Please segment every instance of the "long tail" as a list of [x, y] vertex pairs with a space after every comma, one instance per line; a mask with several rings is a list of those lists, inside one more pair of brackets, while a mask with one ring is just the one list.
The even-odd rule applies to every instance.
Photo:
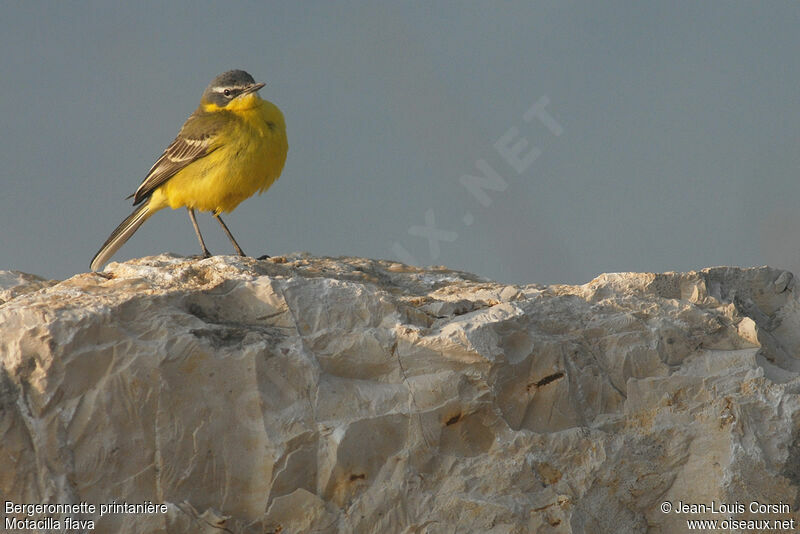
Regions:
[[90, 268], [92, 271], [96, 271], [106, 263], [113, 255], [136, 231], [156, 210], [149, 209], [149, 200], [136, 208], [112, 233], [91, 261]]

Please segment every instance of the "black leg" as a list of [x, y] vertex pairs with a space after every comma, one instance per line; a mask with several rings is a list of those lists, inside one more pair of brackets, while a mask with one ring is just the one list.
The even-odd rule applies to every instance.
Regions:
[[211, 257], [211, 254], [205, 245], [197, 223], [195, 218], [194, 209], [190, 208], [187, 208], [191, 221], [197, 236], [202, 249], [202, 254], [204, 258]]
[[220, 214], [214, 214], [214, 216], [218, 221], [222, 227], [224, 231], [232, 243], [236, 251], [239, 255], [244, 257], [246, 255], [238, 244], [225, 224], [219, 215]]

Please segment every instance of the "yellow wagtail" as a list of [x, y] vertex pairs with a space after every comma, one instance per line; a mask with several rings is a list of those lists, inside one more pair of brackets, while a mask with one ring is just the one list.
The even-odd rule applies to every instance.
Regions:
[[261, 99], [257, 93], [265, 84], [256, 82], [250, 74], [241, 70], [232, 70], [216, 77], [203, 93], [199, 106], [185, 122], [178, 135], [152, 167], [132, 197], [134, 206], [138, 206], [113, 232], [91, 261], [90, 268], [95, 272], [113, 255], [153, 213], [168, 206], [174, 209], [186, 207], [201, 246], [203, 258], [211, 255], [205, 245], [195, 218], [194, 209], [211, 212], [220, 224], [239, 255], [245, 255], [221, 218], [220, 213], [233, 211], [242, 201], [269, 188], [279, 176], [285, 163], [288, 147], [284, 118], [280, 110], [271, 102]]

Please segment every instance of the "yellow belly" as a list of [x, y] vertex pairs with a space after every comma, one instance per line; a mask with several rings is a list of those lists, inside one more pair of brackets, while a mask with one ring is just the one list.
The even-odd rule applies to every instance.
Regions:
[[237, 113], [243, 120], [234, 123], [220, 133], [221, 146], [207, 155], [187, 166], [154, 191], [151, 200], [151, 208], [159, 208], [169, 206], [174, 209], [184, 207], [217, 213], [231, 212], [244, 200], [269, 188], [279, 176], [285, 163], [288, 147], [283, 118], [278, 108], [269, 102], [258, 99], [258, 106]]

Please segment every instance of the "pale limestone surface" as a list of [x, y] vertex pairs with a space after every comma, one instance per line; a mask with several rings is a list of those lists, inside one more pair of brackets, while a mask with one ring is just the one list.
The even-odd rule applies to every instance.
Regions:
[[735, 514], [736, 518], [796, 519], [800, 473], [800, 311], [792, 273], [768, 268], [713, 268], [691, 273], [605, 274], [582, 286], [508, 286], [444, 268], [418, 269], [395, 263], [355, 258], [318, 258], [297, 254], [264, 261], [230, 257], [195, 260], [164, 255], [108, 266], [104, 274], [82, 274], [56, 284], [19, 273], [0, 273], [0, 399], [0, 494], [18, 503], [168, 503], [167, 514], [94, 516], [96, 532], [243, 533], [347, 532], [362, 533], [685, 532], [685, 520], [728, 516], [661, 513], [660, 503], [786, 503], [791, 514]]

